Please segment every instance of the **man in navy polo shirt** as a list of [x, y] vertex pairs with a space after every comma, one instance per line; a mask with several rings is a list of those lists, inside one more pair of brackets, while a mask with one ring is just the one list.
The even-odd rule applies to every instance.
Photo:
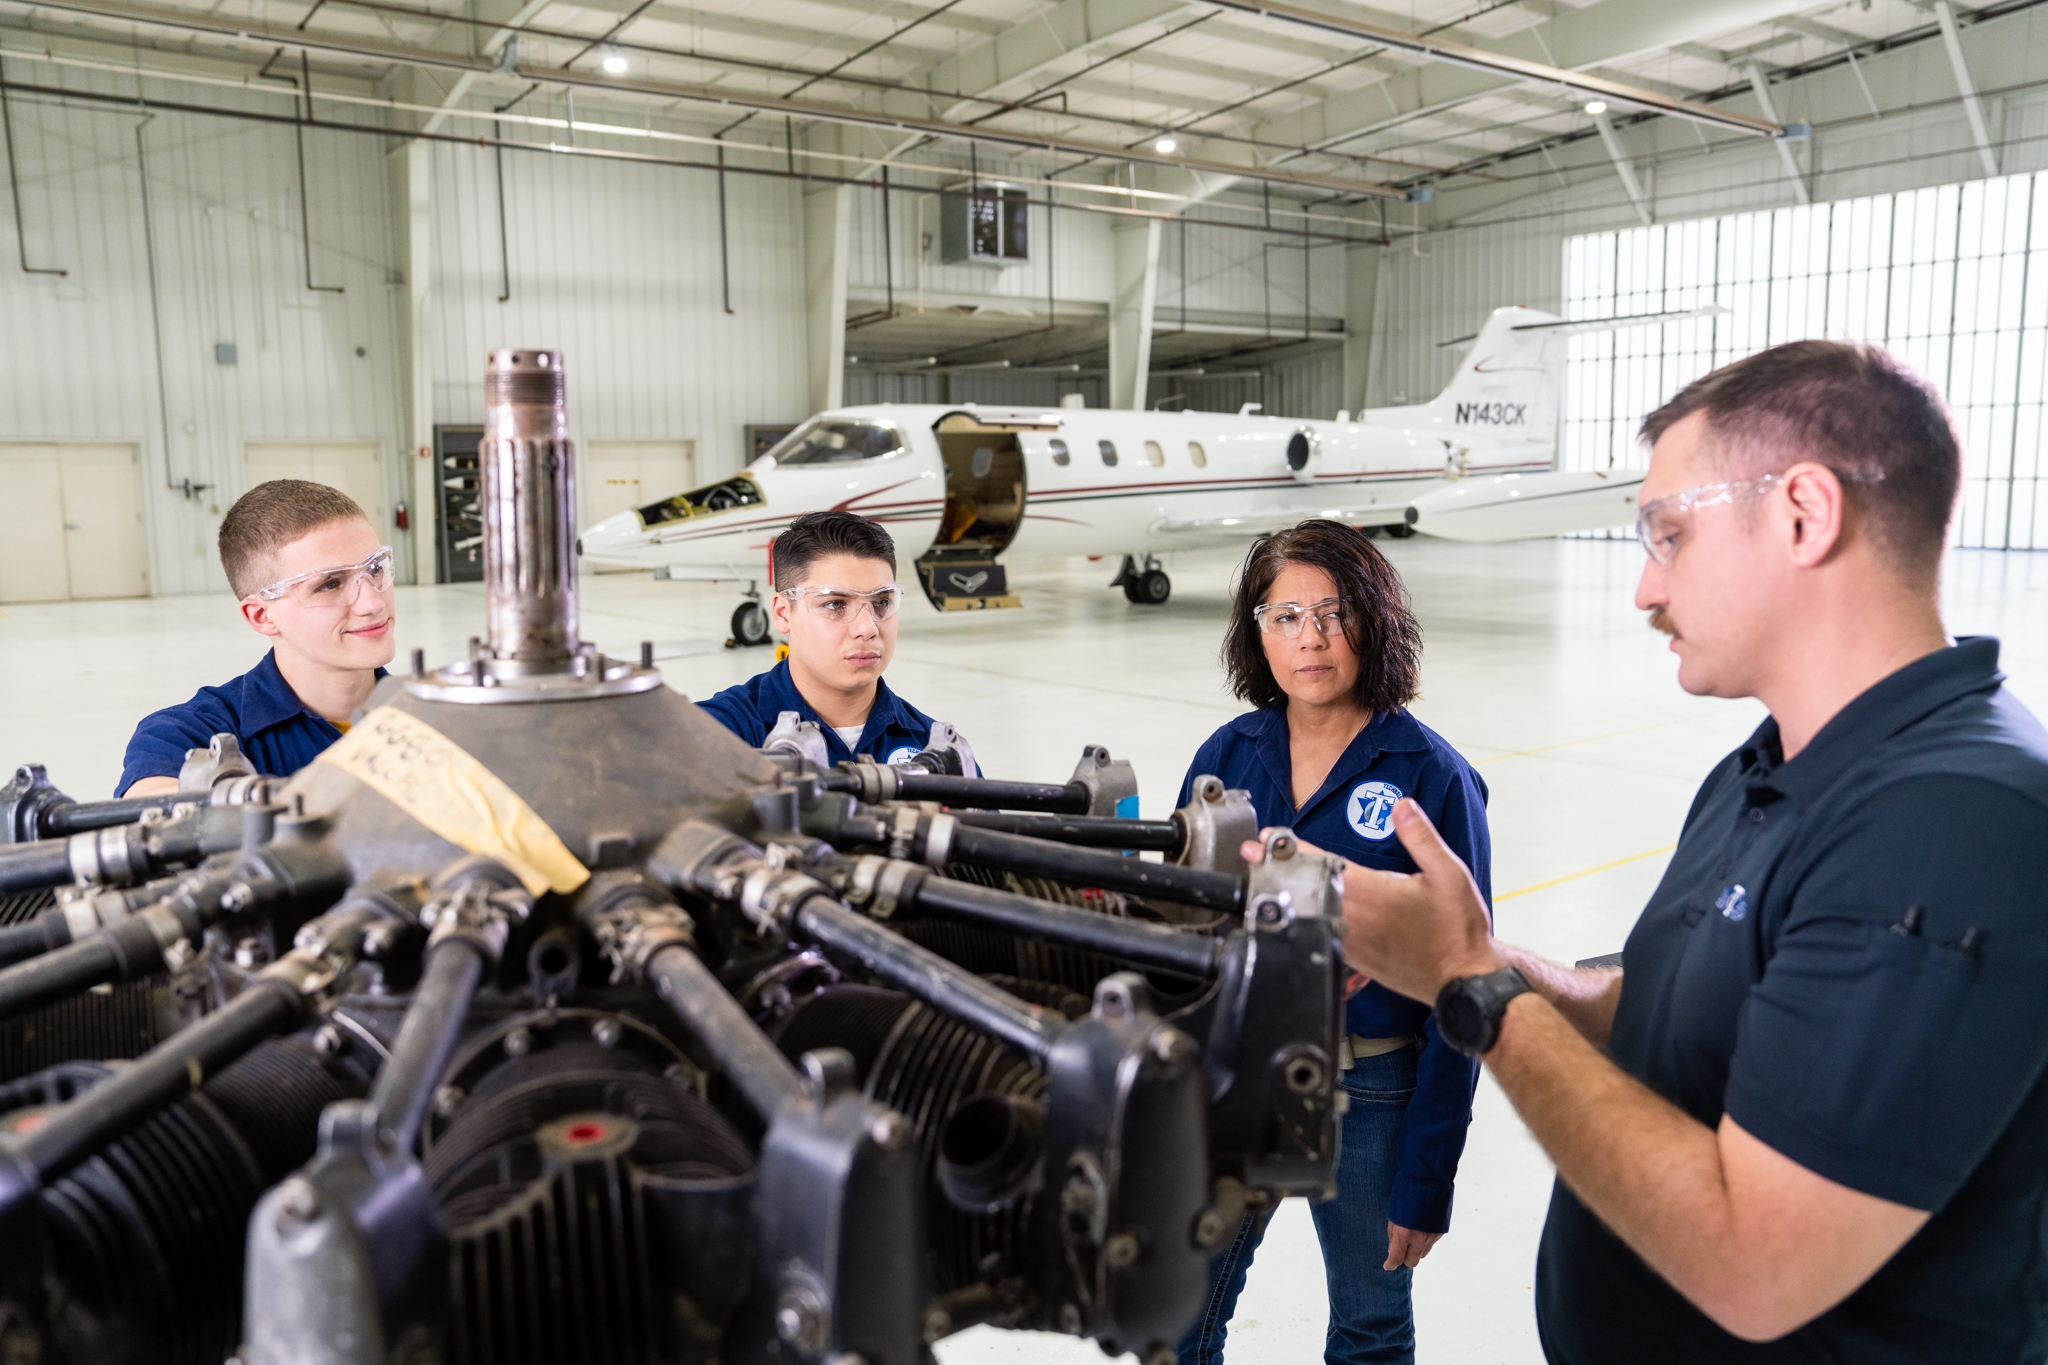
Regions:
[[1962, 470], [1956, 436], [1935, 393], [1877, 349], [1805, 341], [1764, 352], [1695, 381], [1643, 424], [1653, 451], [1639, 512], [1648, 563], [1635, 599], [1679, 655], [1679, 683], [1693, 694], [1762, 699], [1771, 716], [1700, 788], [1665, 877], [1627, 940], [1621, 970], [1569, 970], [1490, 939], [1483, 898], [1416, 806], [1400, 803], [1395, 828], [1422, 870], [1412, 877], [1352, 867], [1346, 871], [1346, 959], [1411, 998], [1434, 1000], [1445, 1039], [1484, 1060], [1559, 1169], [1537, 1268], [1538, 1323], [1548, 1358], [1566, 1364], [1723, 1361], [2016, 1362], [2048, 1358], [2048, 731], [2003, 688], [1994, 639], [1948, 640], [1938, 608], [1938, 569]]
[[395, 611], [392, 589], [392, 556], [356, 502], [334, 488], [302, 480], [274, 480], [257, 485], [238, 499], [223, 519], [217, 541], [222, 564], [249, 628], [270, 641], [269, 651], [253, 670], [222, 685], [203, 688], [188, 702], [153, 713], [140, 723], [127, 748], [117, 795], [141, 796], [174, 791], [187, 749], [205, 749], [214, 733], [233, 733], [258, 773], [284, 777], [305, 766], [342, 735], [394, 655]]
[[788, 657], [771, 669], [702, 702], [701, 707], [749, 745], [761, 746], [786, 710], [818, 725], [833, 763], [864, 755], [883, 763], [900, 762], [926, 749], [932, 737], [933, 719], [895, 695], [882, 678], [894, 651], [903, 589], [896, 582], [895, 548], [889, 535], [875, 521], [844, 511], [825, 511], [800, 516], [772, 544], [771, 565], [775, 590], [770, 613], [776, 629], [788, 637]]

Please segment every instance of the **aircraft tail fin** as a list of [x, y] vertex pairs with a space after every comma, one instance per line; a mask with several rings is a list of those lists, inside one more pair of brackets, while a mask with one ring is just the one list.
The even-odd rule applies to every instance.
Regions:
[[1692, 310], [1604, 319], [1569, 321], [1538, 310], [1517, 306], [1496, 308], [1476, 335], [1441, 344], [1472, 343], [1451, 382], [1430, 402], [1406, 407], [1371, 410], [1366, 417], [1377, 424], [1433, 429], [1440, 434], [1486, 438], [1489, 445], [1530, 446], [1532, 454], [1546, 450], [1554, 463], [1559, 434], [1569, 337], [1583, 333], [1648, 326], [1722, 314], [1729, 311], [1715, 304]]

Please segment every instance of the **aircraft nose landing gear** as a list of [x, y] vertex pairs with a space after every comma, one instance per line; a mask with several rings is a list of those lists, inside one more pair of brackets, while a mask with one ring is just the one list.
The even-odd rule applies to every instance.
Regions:
[[1162, 570], [1156, 557], [1146, 555], [1141, 569], [1134, 556], [1125, 555], [1117, 577], [1107, 586], [1121, 586], [1127, 599], [1133, 603], [1144, 605], [1161, 605], [1167, 601], [1171, 593], [1170, 577]]
[[768, 644], [771, 637], [771, 621], [768, 611], [762, 603], [757, 585], [750, 584], [747, 597], [734, 611], [730, 620], [732, 636], [728, 647], [751, 647]]

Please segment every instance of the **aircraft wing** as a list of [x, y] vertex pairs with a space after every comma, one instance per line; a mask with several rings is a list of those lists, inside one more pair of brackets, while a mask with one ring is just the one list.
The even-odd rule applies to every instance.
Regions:
[[1288, 528], [1310, 518], [1324, 518], [1361, 526], [1403, 524], [1407, 504], [1405, 500], [1384, 502], [1360, 507], [1314, 507], [1300, 506], [1205, 517], [1163, 518], [1152, 525], [1152, 532], [1194, 542], [1204, 540], [1223, 540], [1264, 534]]

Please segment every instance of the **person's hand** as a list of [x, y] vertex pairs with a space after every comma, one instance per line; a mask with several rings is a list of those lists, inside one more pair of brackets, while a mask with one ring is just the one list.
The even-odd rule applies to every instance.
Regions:
[[1382, 1270], [1391, 1271], [1403, 1267], [1414, 1268], [1425, 1258], [1445, 1234], [1418, 1231], [1402, 1227], [1389, 1221], [1388, 1226], [1388, 1255]]
[[[1348, 968], [1396, 992], [1432, 1007], [1443, 986], [1451, 979], [1494, 971], [1505, 964], [1492, 945], [1491, 928], [1485, 904], [1470, 873], [1412, 799], [1403, 798], [1392, 812], [1396, 832], [1420, 871], [1405, 875], [1344, 863], [1343, 908], [1346, 932], [1341, 947]], [[1248, 842], [1241, 849], [1248, 862], [1258, 862], [1264, 853], [1259, 844]], [[1303, 842], [1304, 852], [1321, 852]]]

